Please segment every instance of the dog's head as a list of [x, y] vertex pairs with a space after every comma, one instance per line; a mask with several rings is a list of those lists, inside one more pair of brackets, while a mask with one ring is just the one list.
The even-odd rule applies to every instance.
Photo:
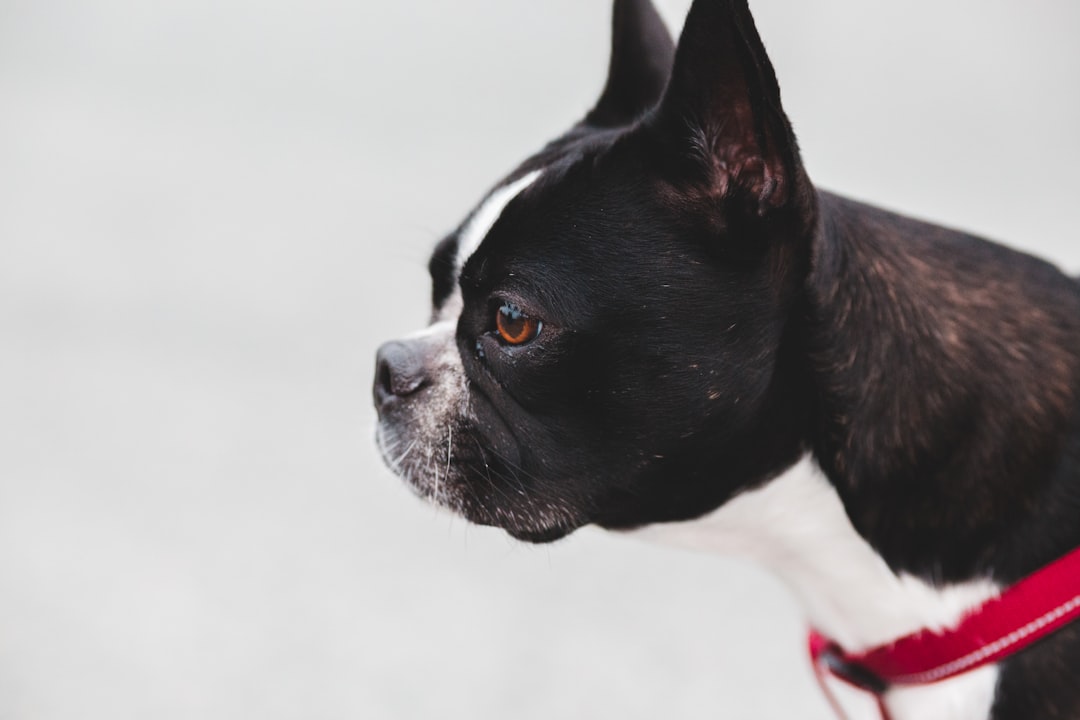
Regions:
[[744, 0], [696, 0], [677, 49], [648, 0], [616, 0], [610, 74], [599, 102], [583, 121], [512, 171], [436, 249], [430, 261], [434, 310], [429, 328], [380, 348], [374, 390], [380, 447], [387, 462], [418, 492], [478, 523], [500, 526], [519, 539], [552, 540], [590, 522], [614, 528], [695, 517], [720, 505], [736, 492], [773, 475], [800, 453], [808, 399], [800, 395], [796, 364], [789, 361], [800, 341], [792, 316], [798, 312], [816, 214], [814, 194], [804, 172], [772, 69]]

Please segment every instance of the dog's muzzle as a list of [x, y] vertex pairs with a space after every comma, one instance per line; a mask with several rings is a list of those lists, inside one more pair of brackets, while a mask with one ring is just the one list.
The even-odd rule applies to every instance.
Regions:
[[392, 341], [382, 344], [377, 353], [373, 395], [374, 403], [380, 415], [400, 399], [415, 393], [427, 383], [427, 366], [424, 349], [418, 340]]

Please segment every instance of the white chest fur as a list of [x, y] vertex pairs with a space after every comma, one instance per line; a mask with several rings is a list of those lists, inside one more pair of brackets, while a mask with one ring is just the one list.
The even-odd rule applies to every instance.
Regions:
[[[762, 488], [741, 494], [711, 514], [691, 522], [655, 524], [633, 532], [638, 536], [697, 550], [750, 557], [774, 572], [798, 596], [812, 625], [851, 651], [864, 650], [923, 628], [945, 628], [956, 624], [964, 612], [998, 593], [995, 584], [985, 581], [936, 588], [910, 575], [895, 575], [884, 561], [854, 529], [835, 490], [808, 456]], [[935, 685], [891, 691], [885, 699], [895, 720], [985, 720], [989, 714], [997, 678], [997, 668], [987, 667]]]

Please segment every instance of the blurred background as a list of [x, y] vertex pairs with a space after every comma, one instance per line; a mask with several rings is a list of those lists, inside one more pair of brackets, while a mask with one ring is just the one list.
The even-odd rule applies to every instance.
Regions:
[[[384, 468], [374, 450], [369, 388], [376, 345], [422, 325], [427, 316], [426, 253], [500, 175], [586, 112], [602, 85], [607, 61], [610, 7], [606, 0], [360, 0], [0, 0], [0, 719], [227, 718], [829, 718], [803, 658], [803, 618], [778, 582], [740, 561], [687, 554], [587, 530], [549, 547], [520, 546], [498, 531], [467, 526], [419, 502]], [[813, 177], [818, 184], [902, 211], [1003, 239], [1080, 271], [1076, 216], [1080, 161], [1080, 5], [1066, 0], [869, 3], [862, 0], [758, 0], [752, 3]], [[689, 0], [658, 1], [672, 29], [680, 28]]]

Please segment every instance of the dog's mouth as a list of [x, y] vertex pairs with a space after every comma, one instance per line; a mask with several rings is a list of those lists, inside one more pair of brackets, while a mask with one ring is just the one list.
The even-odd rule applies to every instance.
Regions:
[[376, 437], [384, 462], [418, 496], [475, 524], [501, 528], [516, 539], [531, 543], [547, 543], [563, 538], [587, 522], [565, 499], [542, 498], [530, 490], [528, 477], [519, 469], [508, 465], [465, 430], [448, 426], [441, 442], [431, 443], [400, 432], [383, 418], [378, 425]]

